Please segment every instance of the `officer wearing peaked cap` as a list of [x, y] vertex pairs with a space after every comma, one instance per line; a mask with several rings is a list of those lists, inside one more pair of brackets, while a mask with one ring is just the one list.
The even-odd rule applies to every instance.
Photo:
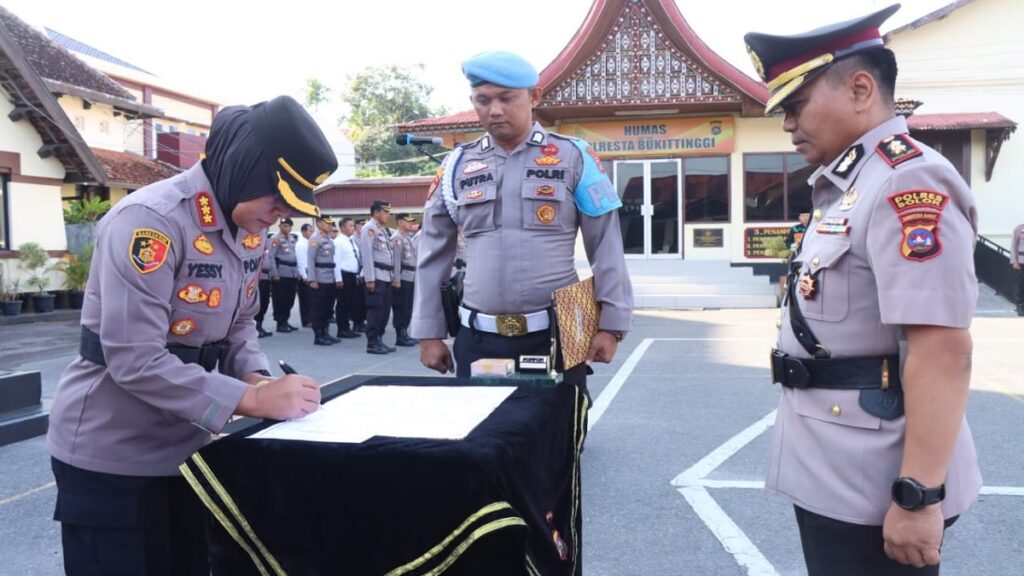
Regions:
[[372, 219], [361, 229], [360, 250], [362, 261], [362, 273], [365, 284], [367, 319], [366, 333], [367, 339], [367, 354], [385, 354], [396, 351], [396, 348], [386, 345], [382, 340], [391, 310], [394, 294], [401, 286], [398, 273], [401, 261], [396, 259], [391, 241], [392, 231], [387, 225], [390, 215], [391, 206], [387, 202], [375, 200], [370, 207]]
[[268, 224], [290, 213], [317, 214], [310, 185], [336, 169], [336, 158], [314, 121], [293, 99], [283, 96], [255, 106], [228, 106], [214, 117], [204, 159], [185, 172], [140, 189], [118, 203], [97, 225], [97, 242], [81, 317], [82, 337], [79, 356], [64, 370], [52, 406], [47, 437], [57, 489], [55, 519], [60, 521], [66, 574], [209, 575], [204, 511], [178, 467], [222, 429], [234, 414], [281, 420], [300, 417], [316, 409], [320, 399], [318, 383], [300, 374], [271, 378], [268, 361], [256, 341], [257, 284]]
[[284, 333], [295, 331], [296, 327], [289, 324], [290, 313], [294, 306], [297, 286], [301, 279], [298, 267], [297, 236], [292, 233], [293, 220], [287, 217], [280, 220], [278, 233], [271, 237], [266, 259], [273, 286], [272, 290], [275, 322], [277, 331]]
[[937, 574], [944, 530], [974, 502], [982, 482], [964, 411], [969, 386], [972, 344], [969, 330], [978, 291], [973, 264], [973, 246], [977, 227], [974, 197], [965, 182], [942, 155], [909, 137], [905, 120], [894, 113], [895, 57], [884, 45], [878, 27], [899, 7], [895, 5], [863, 17], [791, 37], [752, 33], [745, 36], [751, 57], [770, 90], [767, 113], [782, 112], [782, 125], [806, 160], [819, 168], [810, 176], [814, 214], [795, 256], [772, 364], [773, 381], [782, 387], [765, 488], [793, 501], [810, 576]]
[[342, 283], [341, 273], [335, 264], [335, 246], [330, 232], [335, 221], [329, 216], [325, 216], [316, 220], [317, 231], [310, 237], [306, 257], [312, 299], [310, 312], [315, 345], [330, 345], [342, 341], [329, 333], [329, 319], [334, 306], [336, 286]]
[[[432, 187], [423, 214], [411, 334], [420, 340], [422, 362], [442, 373], [456, 367], [459, 376], [468, 376], [470, 364], [478, 358], [518, 358], [523, 354], [551, 354], [549, 310], [553, 291], [579, 281], [573, 263], [575, 237], [581, 229], [595, 278], [595, 296], [602, 306], [599, 331], [589, 350], [589, 360], [609, 363], [632, 318], [632, 289], [625, 266], [617, 209], [622, 205], [593, 149], [585, 142], [548, 131], [532, 120], [532, 112], [543, 96], [535, 69], [519, 55], [506, 52], [485, 52], [463, 62], [463, 71], [471, 87], [471, 102], [487, 134], [450, 154]], [[460, 328], [455, 343], [455, 367], [443, 339], [447, 330], [438, 289], [450, 276], [460, 230], [466, 239], [467, 263]], [[585, 387], [585, 367], [581, 365], [565, 373], [565, 380]], [[505, 328], [516, 326], [515, 334]]]
[[418, 246], [418, 237], [413, 230], [416, 220], [413, 216], [404, 213], [395, 215], [398, 226], [398, 231], [392, 235], [392, 248], [395, 254], [396, 263], [400, 268], [400, 273], [397, 268], [395, 274], [399, 274], [401, 285], [398, 291], [393, 295], [393, 308], [394, 316], [393, 323], [396, 333], [396, 346], [414, 346], [419, 342], [408, 335], [408, 328], [411, 318], [416, 275]]

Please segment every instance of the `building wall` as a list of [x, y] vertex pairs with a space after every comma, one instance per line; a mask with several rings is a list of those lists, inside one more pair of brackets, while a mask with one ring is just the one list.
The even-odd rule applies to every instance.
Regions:
[[13, 106], [7, 98], [0, 98], [0, 151], [20, 154], [20, 168], [22, 175], [37, 177], [60, 179], [64, 179], [64, 171], [59, 161], [54, 158], [41, 159], [37, 152], [42, 145], [42, 141], [30, 122], [26, 120], [12, 122], [8, 115], [13, 110]]
[[[997, 112], [1020, 124], [1024, 124], [1024, 43], [1024, 4], [1018, 0], [977, 0], [956, 10], [942, 20], [931, 22], [917, 29], [907, 29], [892, 36], [887, 44], [896, 53], [899, 64], [897, 96], [924, 101], [916, 113]], [[990, 182], [985, 182], [985, 150], [984, 131], [973, 130], [971, 152], [971, 182], [979, 207], [979, 233], [997, 239], [1008, 239], [1012, 228], [1024, 221], [1024, 129], [1019, 128], [1003, 145]]]
[[[109, 105], [97, 103], [86, 109], [82, 98], [70, 95], [63, 95], [58, 101], [68, 117], [89, 146], [118, 151], [129, 151], [141, 153], [141, 149], [133, 149], [129, 147], [130, 135], [142, 133], [142, 122], [136, 120], [130, 121], [122, 114], [115, 115], [113, 107]], [[141, 138], [137, 143], [141, 146]]]
[[178, 121], [182, 124], [197, 129], [208, 131], [212, 121], [211, 110], [207, 107], [201, 107], [166, 95], [154, 94], [151, 101], [152, 105], [161, 109], [167, 117]]

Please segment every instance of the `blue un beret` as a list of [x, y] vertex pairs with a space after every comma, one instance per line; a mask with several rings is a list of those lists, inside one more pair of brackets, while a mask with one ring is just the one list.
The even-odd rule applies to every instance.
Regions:
[[536, 86], [539, 80], [538, 73], [530, 63], [520, 56], [509, 52], [499, 51], [492, 51], [478, 54], [465, 61], [461, 69], [473, 88], [483, 84], [492, 84], [509, 88], [532, 88]]

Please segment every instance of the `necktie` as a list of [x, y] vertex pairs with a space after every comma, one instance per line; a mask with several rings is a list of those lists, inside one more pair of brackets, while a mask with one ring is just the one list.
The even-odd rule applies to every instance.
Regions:
[[357, 263], [357, 274], [361, 273], [361, 260], [358, 247], [354, 241], [350, 236], [349, 238]]

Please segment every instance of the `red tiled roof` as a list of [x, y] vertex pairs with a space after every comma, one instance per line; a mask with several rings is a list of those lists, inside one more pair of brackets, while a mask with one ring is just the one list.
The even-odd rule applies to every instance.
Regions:
[[108, 186], [135, 189], [170, 177], [180, 172], [179, 170], [166, 164], [152, 160], [141, 155], [125, 152], [120, 152], [91, 147], [93, 153], [103, 166], [106, 172]]
[[947, 113], [925, 114], [914, 114], [907, 119], [908, 126], [912, 130], [928, 131], [983, 129], [1016, 128], [1017, 124], [1008, 118], [996, 112], [981, 112], [979, 113]]
[[64, 48], [57, 45], [43, 34], [27, 24], [5, 8], [0, 5], [0, 21], [21, 48], [27, 59], [42, 78], [59, 82], [127, 100], [134, 101], [134, 97], [115, 82], [105, 75], [93, 69]]
[[474, 110], [468, 110], [445, 116], [420, 119], [400, 124], [395, 127], [400, 131], [415, 133], [440, 130], [461, 131], [471, 132], [476, 131], [482, 131], [483, 129]]

